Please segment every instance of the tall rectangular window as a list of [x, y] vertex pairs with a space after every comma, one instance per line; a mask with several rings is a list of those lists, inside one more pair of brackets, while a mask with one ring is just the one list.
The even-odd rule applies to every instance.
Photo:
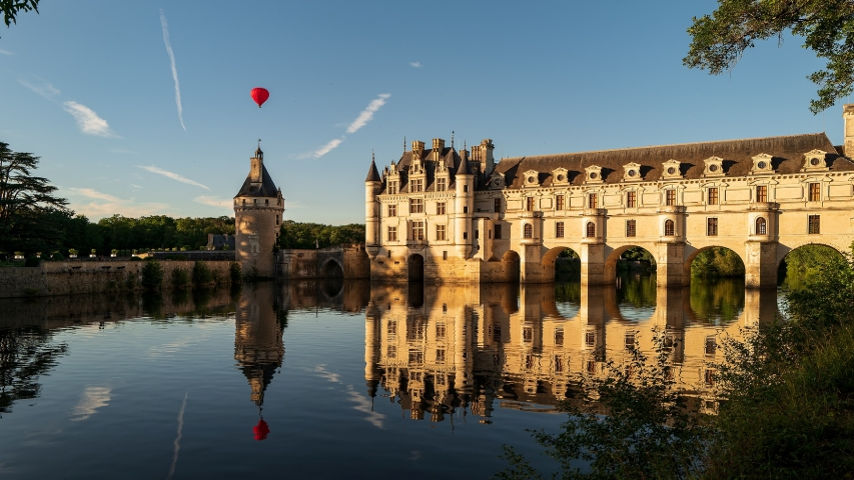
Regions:
[[628, 191], [630, 192], [626, 192], [626, 207], [629, 208], [635, 208], [637, 204], [637, 196], [635, 191]]
[[410, 199], [410, 213], [423, 213], [423, 199], [417, 198], [414, 198]]
[[564, 222], [556, 222], [555, 227], [555, 237], [558, 238], [563, 238], [564, 236]]
[[676, 190], [674, 189], [668, 189], [670, 190], [666, 190], [666, 206], [675, 206], [676, 204]]
[[763, 185], [760, 185], [756, 187], [756, 202], [766, 202], [768, 201], [767, 196], [767, 186]]
[[389, 226], [388, 228], [387, 226], [387, 241], [392, 242], [393, 242], [397, 241], [397, 227], [393, 226]]
[[526, 210], [529, 211], [533, 211], [534, 209], [534, 198], [532, 197], [527, 197], [526, 200]]
[[494, 238], [497, 239], [501, 239], [502, 235], [502, 229], [500, 224], [496, 224], [495, 226], [494, 224]]
[[556, 328], [555, 331], [555, 346], [563, 346], [564, 340], [564, 332], [563, 328]]
[[410, 183], [410, 192], [422, 192], [423, 190], [423, 179], [412, 179]]
[[597, 194], [593, 193], [589, 193], [591, 194], [588, 194], [588, 207], [592, 209], [598, 207]]
[[436, 240], [441, 241], [447, 240], [446, 239], [446, 226], [444, 225], [436, 225]]
[[436, 214], [439, 215], [444, 215], [446, 212], [446, 203], [444, 202], [437, 202], [436, 207]]
[[707, 236], [718, 236], [718, 219], [714, 217], [710, 217], [712, 218], [707, 218]]
[[558, 210], [564, 210], [565, 208], [565, 204], [564, 195], [556, 195], [555, 200], [555, 209]]
[[494, 212], [499, 213], [501, 210], [501, 199], [499, 198], [495, 198], [493, 204], [494, 202], [493, 209], [494, 207]]
[[626, 237], [635, 237], [636, 235], [636, 220], [631, 219], [633, 220], [627, 220], [626, 223]]
[[392, 204], [388, 205], [388, 216], [391, 217], [395, 217], [397, 214], [397, 205], [395, 204]]
[[708, 189], [707, 197], [707, 205], [717, 205], [719, 202], [719, 191], [717, 187], [712, 187]]
[[424, 222], [412, 222], [411, 227], [411, 235], [410, 239], [417, 241], [424, 241]]
[[445, 178], [437, 178], [436, 181], [436, 191], [446, 191], [447, 187], [446, 180]]
[[388, 181], [387, 188], [387, 193], [390, 194], [394, 194], [398, 193], [398, 182], [396, 181]]
[[809, 183], [809, 193], [808, 200], [813, 202], [816, 201], [820, 201], [820, 183]]
[[820, 234], [820, 215], [808, 215], [808, 234]]

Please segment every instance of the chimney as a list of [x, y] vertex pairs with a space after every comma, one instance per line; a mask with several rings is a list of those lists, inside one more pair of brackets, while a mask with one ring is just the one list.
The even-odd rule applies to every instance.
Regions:
[[440, 158], [444, 149], [445, 142], [444, 139], [438, 138], [432, 138], [432, 151], [433, 161], [438, 161]]
[[851, 158], [854, 154], [854, 104], [847, 104], [843, 106], [844, 132], [844, 140], [843, 147], [845, 156]]
[[250, 181], [254, 183], [258, 183], [262, 182], [263, 154], [259, 146], [255, 153], [255, 156], [250, 159]]
[[422, 158], [425, 144], [421, 141], [416, 140], [412, 142], [412, 156], [413, 160], [420, 159]]

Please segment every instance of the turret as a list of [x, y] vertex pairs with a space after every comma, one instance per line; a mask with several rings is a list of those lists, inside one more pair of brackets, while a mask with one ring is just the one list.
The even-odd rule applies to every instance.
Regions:
[[467, 258], [471, 258], [473, 240], [471, 231], [474, 202], [474, 181], [475, 177], [469, 170], [469, 164], [467, 157], [463, 156], [457, 169], [455, 180], [455, 207], [454, 211], [455, 221], [455, 242], [457, 249], [457, 253], [460, 257]]
[[366, 251], [372, 257], [378, 253], [380, 244], [380, 236], [379, 232], [380, 224], [380, 214], [377, 196], [380, 192], [382, 187], [382, 182], [377, 169], [373, 155], [372, 160], [365, 181], [365, 214], [366, 228], [365, 232]]

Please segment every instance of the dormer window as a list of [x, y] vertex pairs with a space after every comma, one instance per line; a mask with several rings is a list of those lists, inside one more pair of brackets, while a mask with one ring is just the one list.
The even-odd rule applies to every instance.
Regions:
[[639, 181], [642, 180], [640, 172], [641, 165], [637, 163], [632, 162], [623, 166], [624, 170], [623, 182]]
[[702, 174], [706, 177], [719, 177], [724, 176], [723, 165], [722, 166], [723, 160], [721, 157], [713, 156], [704, 160], [705, 165], [704, 174]]
[[811, 151], [804, 154], [804, 163], [801, 171], [804, 172], [823, 171], [827, 171], [828, 169], [826, 161], [827, 152], [817, 149]]
[[440, 178], [436, 178], [436, 191], [440, 191], [439, 192], [448, 190], [447, 189], [447, 179], [442, 177], [438, 177]]
[[591, 183], [602, 183], [602, 172], [601, 174], [602, 167], [597, 165], [593, 165], [585, 168], [586, 174], [586, 183], [590, 184]]
[[671, 159], [662, 163], [662, 179], [682, 179], [681, 166], [681, 162], [675, 159]]
[[524, 186], [529, 187], [534, 187], [539, 186], [539, 172], [533, 170], [529, 170], [523, 173], [524, 179]]
[[553, 185], [566, 185], [569, 183], [568, 172], [565, 168], [558, 168], [552, 171]]
[[752, 156], [753, 163], [753, 167], [751, 170], [751, 174], [773, 174], [774, 172], [772, 164], [772, 156], [766, 153], [762, 153], [753, 157]]
[[493, 189], [500, 189], [504, 188], [505, 184], [504, 176], [498, 172], [494, 172], [491, 176], [488, 184], [488, 188]]

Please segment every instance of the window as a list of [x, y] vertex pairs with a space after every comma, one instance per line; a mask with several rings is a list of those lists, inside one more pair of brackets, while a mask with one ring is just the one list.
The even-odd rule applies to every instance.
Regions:
[[437, 178], [436, 181], [436, 191], [445, 191], [447, 190], [447, 186], [446, 179], [444, 178]]
[[397, 348], [393, 345], [389, 345], [387, 348], [387, 357], [390, 359], [394, 359], [396, 358], [396, 354]]
[[767, 186], [763, 185], [761, 185], [756, 187], [756, 202], [766, 202], [768, 201], [767, 196]]
[[808, 200], [811, 201], [820, 201], [820, 183], [809, 183], [809, 187]]
[[667, 236], [674, 236], [675, 234], [675, 226], [673, 221], [669, 219], [667, 219], [664, 224], [664, 235]]
[[632, 208], [636, 207], [637, 203], [637, 196], [635, 191], [630, 191], [626, 193], [626, 207], [628, 208]]
[[397, 227], [393, 226], [389, 226], [387, 229], [387, 241], [392, 242], [396, 242], [397, 240]]
[[624, 337], [624, 341], [625, 349], [631, 351], [635, 350], [635, 344], [636, 336], [635, 332], [626, 332]]
[[705, 355], [713, 356], [716, 352], [716, 340], [715, 336], [707, 336], [705, 340]]
[[463, 213], [468, 213], [468, 208], [469, 207], [465, 206], [463, 208]]
[[766, 220], [762, 217], [758, 217], [756, 220], [756, 234], [759, 235], [766, 235], [767, 233], [767, 224]]
[[446, 203], [444, 202], [437, 202], [436, 205], [436, 214], [439, 215], [444, 215], [446, 212]]
[[718, 219], [714, 217], [710, 218], [707, 218], [707, 236], [718, 236]]
[[497, 225], [494, 225], [494, 238], [497, 239], [501, 239], [502, 234], [501, 227], [503, 227], [499, 224], [495, 224]]
[[493, 203], [494, 203], [493, 207], [495, 212], [497, 213], [501, 211], [501, 199], [499, 198], [495, 198]]
[[585, 344], [587, 347], [591, 347], [595, 345], [595, 332], [591, 331], [587, 331], [585, 334]]
[[444, 323], [437, 323], [436, 326], [436, 338], [440, 339], [445, 338], [446, 327]]
[[554, 358], [554, 369], [556, 373], [559, 373], [563, 371], [563, 362], [561, 357], [556, 355]]
[[672, 206], [676, 205], [676, 190], [674, 189], [668, 189], [670, 190], [666, 190], [666, 206]]
[[411, 182], [410, 188], [410, 192], [422, 192], [423, 190], [423, 179], [412, 179]]
[[533, 228], [531, 224], [525, 224], [523, 228], [523, 237], [527, 239], [533, 238]]
[[397, 322], [395, 321], [389, 321], [387, 325], [387, 335], [392, 336], [396, 335], [397, 331]]
[[443, 349], [437, 349], [436, 352], [436, 362], [437, 364], [441, 364], [445, 363], [445, 350]]
[[564, 222], [556, 222], [555, 227], [555, 237], [558, 238], [563, 238], [564, 236]]
[[533, 211], [534, 209], [534, 198], [532, 197], [527, 197], [526, 202], [526, 210], [529, 211]]
[[387, 193], [390, 194], [394, 194], [398, 193], [398, 182], [396, 181], [388, 181], [387, 188]]
[[563, 328], [556, 328], [555, 331], [555, 346], [563, 346], [564, 340], [564, 332]]
[[423, 199], [417, 198], [414, 198], [410, 199], [410, 213], [423, 213]]
[[463, 188], [463, 192], [465, 192], [463, 193], [468, 192], [468, 185], [464, 185]]
[[393, 205], [388, 205], [388, 216], [391, 217], [395, 217], [397, 214], [397, 205], [395, 204], [391, 204]]
[[719, 202], [719, 191], [717, 187], [713, 187], [708, 189], [707, 198], [707, 205], [717, 205]]
[[588, 222], [586, 225], [586, 237], [589, 238], [595, 238], [596, 234], [596, 227], [594, 222]]
[[410, 239], [417, 241], [424, 241], [424, 222], [412, 222], [411, 227], [411, 234]]
[[808, 215], [808, 234], [820, 234], [820, 215]]
[[533, 327], [528, 326], [524, 326], [523, 329], [523, 340], [524, 342], [529, 343], [533, 341]]
[[598, 203], [597, 200], [597, 194], [593, 193], [589, 193], [591, 194], [588, 194], [588, 204], [589, 208], [597, 208]]
[[[423, 352], [416, 350], [409, 350], [409, 363], [416, 364], [424, 363], [423, 362]], [[419, 372], [412, 372], [415, 373], [421, 373]]]
[[555, 200], [555, 209], [558, 210], [564, 210], [565, 208], [565, 199], [564, 195], [556, 195]]
[[627, 220], [626, 223], [626, 237], [635, 237], [636, 235], [636, 220]]
[[446, 240], [446, 226], [444, 225], [436, 225], [436, 231], [435, 229], [436, 236], [436, 240], [438, 241], [442, 241]]

